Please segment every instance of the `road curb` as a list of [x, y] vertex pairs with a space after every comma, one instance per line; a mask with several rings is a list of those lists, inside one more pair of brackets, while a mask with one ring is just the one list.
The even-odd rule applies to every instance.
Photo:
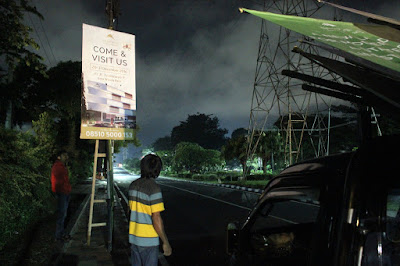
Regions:
[[262, 189], [258, 189], [240, 186], [227, 184], [221, 184], [209, 183], [201, 181], [190, 180], [186, 180], [178, 178], [168, 177], [160, 176], [159, 178], [165, 179], [169, 179], [184, 182], [195, 183], [204, 184], [202, 185], [217, 186], [222, 187], [249, 192], [256, 193], [256, 194], [260, 194], [264, 191]]

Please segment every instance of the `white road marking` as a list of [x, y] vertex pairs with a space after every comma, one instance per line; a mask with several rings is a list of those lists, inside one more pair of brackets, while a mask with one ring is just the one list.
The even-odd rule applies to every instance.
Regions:
[[213, 197], [198, 193], [188, 190], [184, 189], [169, 185], [163, 184], [159, 184], [162, 186], [164, 186], [176, 189], [189, 193], [200, 196], [207, 198], [224, 203], [230, 205], [247, 210], [251, 211], [252, 209], [245, 207], [229, 202], [215, 198], [213, 198]]
[[[234, 206], [240, 208], [251, 211], [253, 209], [245, 207], [229, 202], [215, 198], [202, 194], [198, 193], [188, 190], [169, 185], [163, 184], [165, 183], [160, 183], [160, 185], [176, 189], [189, 193], [207, 198], [217, 201]], [[293, 224], [298, 224], [297, 222], [285, 219], [277, 216], [271, 215], [268, 216], [277, 219]], [[314, 206], [319, 206], [317, 205], [304, 202], [294, 201], [293, 202], [300, 204], [302, 204]]]

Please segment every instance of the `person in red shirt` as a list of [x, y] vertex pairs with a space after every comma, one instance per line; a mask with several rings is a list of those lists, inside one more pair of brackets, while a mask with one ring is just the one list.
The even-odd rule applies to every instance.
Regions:
[[70, 239], [70, 236], [65, 234], [64, 222], [67, 215], [68, 206], [70, 198], [71, 186], [69, 179], [69, 175], [68, 170], [66, 166], [68, 159], [68, 153], [64, 150], [57, 153], [57, 159], [52, 166], [51, 175], [52, 191], [56, 194], [57, 200], [57, 217], [55, 238], [59, 241], [66, 241]]

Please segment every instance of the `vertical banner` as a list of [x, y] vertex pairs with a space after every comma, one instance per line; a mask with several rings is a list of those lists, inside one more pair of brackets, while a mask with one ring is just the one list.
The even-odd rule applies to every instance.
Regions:
[[135, 77], [135, 35], [124, 33], [85, 24], [83, 24], [82, 53], [82, 90], [81, 139], [98, 139], [131, 140], [135, 138], [136, 118], [136, 100]]

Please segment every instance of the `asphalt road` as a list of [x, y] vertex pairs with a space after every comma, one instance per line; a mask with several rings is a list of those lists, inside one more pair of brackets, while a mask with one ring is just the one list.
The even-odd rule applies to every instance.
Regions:
[[[159, 177], [156, 182], [161, 186], [166, 210], [162, 213], [165, 229], [173, 249], [173, 255], [167, 258], [170, 265], [226, 265], [225, 246], [225, 230], [228, 223], [232, 221], [238, 221], [242, 222], [246, 217], [259, 195], [255, 193], [247, 192], [215, 186], [207, 185], [195, 182], [187, 182], [179, 181], [163, 177]], [[131, 182], [140, 176], [131, 175], [121, 168], [114, 168], [114, 180], [125, 194]]]

